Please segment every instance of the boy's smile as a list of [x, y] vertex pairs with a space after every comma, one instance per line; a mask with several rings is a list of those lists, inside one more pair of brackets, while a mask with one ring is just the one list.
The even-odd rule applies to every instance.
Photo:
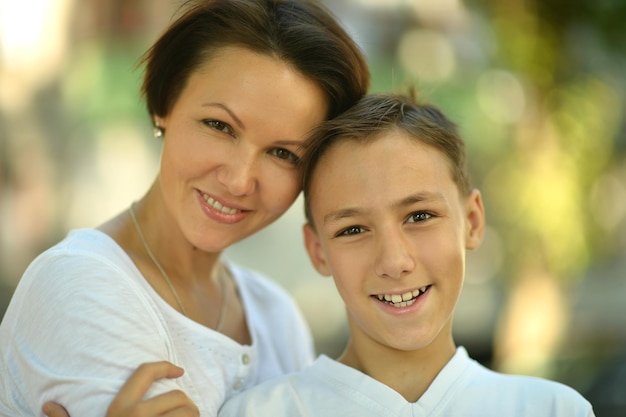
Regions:
[[451, 319], [463, 282], [466, 249], [474, 247], [478, 242], [470, 237], [470, 220], [480, 203], [480, 196], [476, 191], [467, 197], [462, 196], [452, 178], [450, 164], [444, 154], [396, 130], [381, 134], [364, 145], [348, 139], [332, 145], [319, 162], [313, 175], [310, 192], [310, 206], [316, 229], [305, 227], [305, 241], [313, 262], [320, 273], [333, 276], [338, 290], [346, 304], [353, 345], [366, 346], [371, 344], [402, 351], [413, 351], [425, 348], [442, 349], [438, 341], [451, 342]]
[[411, 306], [415, 301], [429, 289], [430, 289], [430, 285], [421, 288], [410, 291], [405, 292], [401, 294], [379, 294], [374, 296], [380, 301], [391, 306], [398, 308]]

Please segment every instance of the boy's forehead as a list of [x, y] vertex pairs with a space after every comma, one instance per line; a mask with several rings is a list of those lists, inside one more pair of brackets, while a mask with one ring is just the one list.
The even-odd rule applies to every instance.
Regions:
[[314, 177], [316, 172], [322, 171], [344, 169], [349, 171], [351, 166], [356, 167], [362, 165], [365, 159], [370, 162], [376, 161], [376, 165], [385, 165], [396, 166], [404, 161], [423, 153], [440, 153], [437, 149], [404, 132], [395, 129], [361, 137], [346, 137], [335, 140], [332, 144], [328, 145], [319, 159], [317, 166], [313, 169]]
[[397, 132], [390, 132], [364, 141], [349, 139], [333, 144], [320, 159], [313, 174], [309, 195], [312, 200], [311, 209], [317, 210], [343, 204], [367, 204], [374, 199], [403, 199], [406, 195], [419, 193], [433, 195], [457, 191], [448, 160], [439, 150], [405, 134]]

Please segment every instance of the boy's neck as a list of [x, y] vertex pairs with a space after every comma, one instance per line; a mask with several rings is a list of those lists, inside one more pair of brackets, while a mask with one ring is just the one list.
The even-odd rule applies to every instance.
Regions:
[[403, 351], [373, 342], [370, 338], [366, 341], [351, 337], [346, 348], [337, 361], [358, 370], [388, 386], [403, 396], [407, 401], [412, 403], [419, 400], [438, 374], [454, 355], [456, 350], [452, 336], [443, 332], [431, 343], [422, 349], [411, 351]]

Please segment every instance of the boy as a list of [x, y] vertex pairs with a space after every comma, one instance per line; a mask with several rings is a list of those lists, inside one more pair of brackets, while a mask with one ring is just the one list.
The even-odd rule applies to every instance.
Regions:
[[323, 355], [303, 371], [262, 384], [234, 398], [221, 409], [220, 417], [237, 416], [432, 416], [513, 417], [517, 416], [584, 417], [594, 416], [591, 405], [575, 391], [561, 384], [536, 378], [504, 375], [490, 371], [471, 359], [463, 347], [456, 347], [452, 335], [452, 316], [464, 279], [465, 250], [477, 248], [482, 241], [485, 222], [481, 193], [470, 186], [465, 164], [464, 145], [453, 124], [435, 107], [417, 104], [407, 97], [388, 94], [367, 96], [349, 111], [322, 126], [311, 138], [304, 162], [304, 189], [307, 223], [304, 227], [306, 249], [315, 268], [323, 275], [332, 276], [347, 309], [350, 339], [343, 353], [336, 362]]

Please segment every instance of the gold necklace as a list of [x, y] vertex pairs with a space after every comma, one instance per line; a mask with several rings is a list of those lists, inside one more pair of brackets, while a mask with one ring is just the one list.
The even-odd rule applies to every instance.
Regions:
[[[130, 215], [136, 231], [148, 255], [163, 277], [175, 298], [180, 309], [183, 314], [188, 317], [186, 310], [179, 297], [169, 277], [152, 252], [144, 236], [141, 228], [136, 217], [135, 210], [134, 211], [135, 202], [133, 202], [130, 207]], [[216, 332], [220, 332], [225, 320], [225, 315], [229, 292], [227, 290], [225, 274], [226, 269], [224, 265], [220, 263], [220, 273], [219, 271], [220, 284], [222, 288], [222, 304], [220, 314], [215, 328]]]

